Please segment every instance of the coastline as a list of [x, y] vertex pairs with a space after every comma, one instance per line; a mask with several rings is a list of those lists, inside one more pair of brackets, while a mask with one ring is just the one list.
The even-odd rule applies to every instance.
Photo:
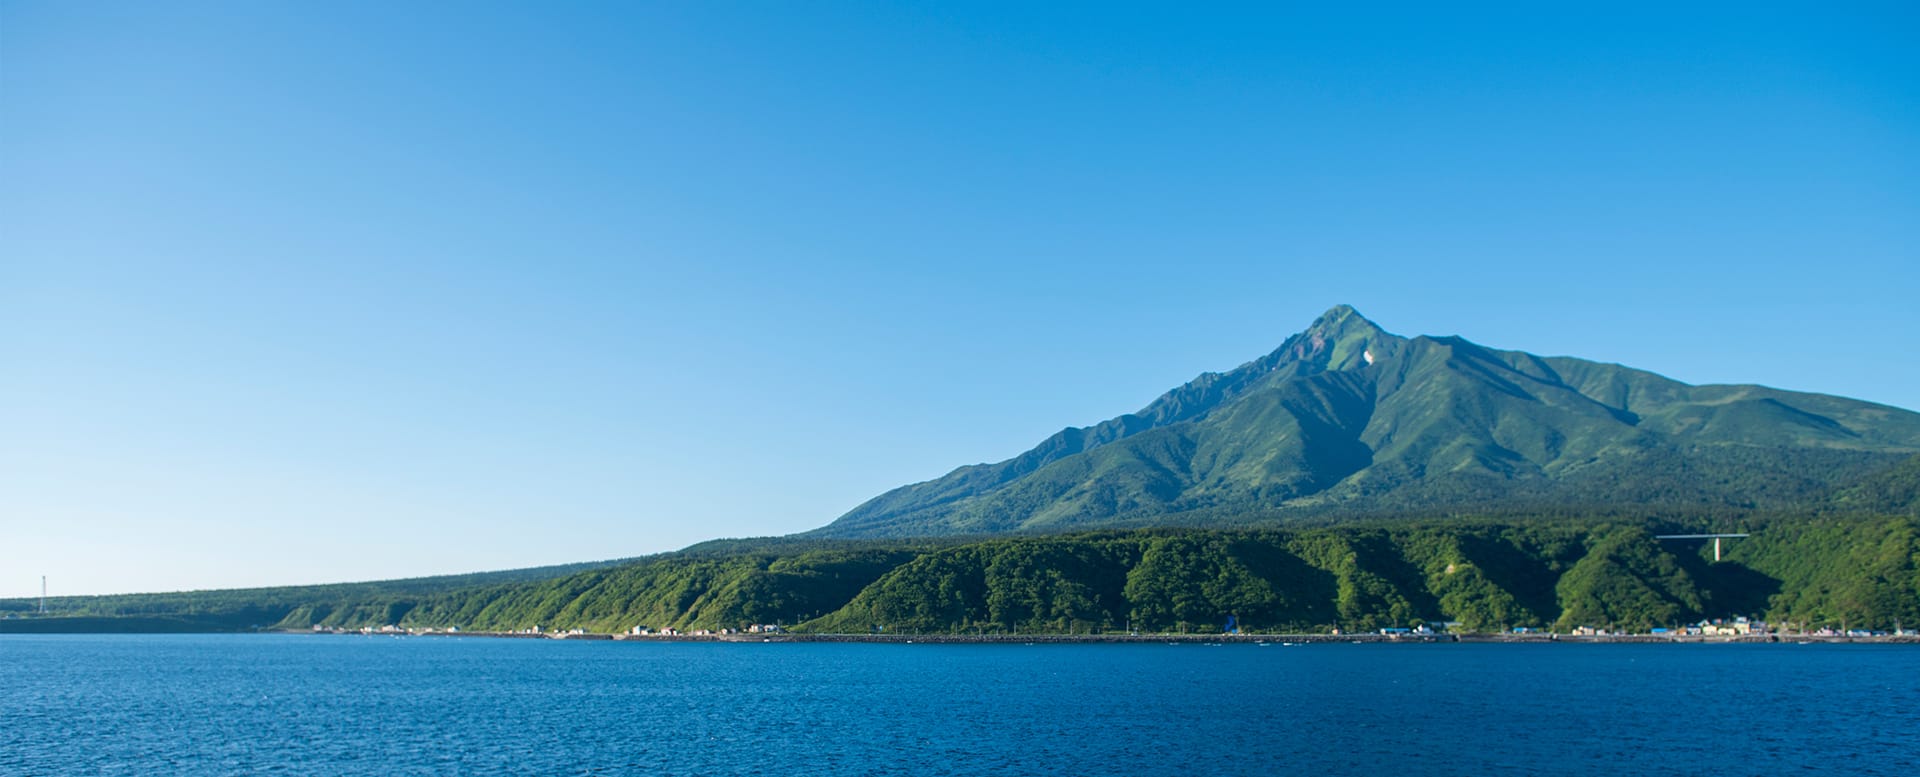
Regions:
[[766, 633], [642, 635], [599, 633], [549, 633], [419, 630], [273, 630], [205, 629], [193, 624], [168, 622], [160, 629], [146, 623], [112, 624], [136, 628], [0, 630], [0, 636], [11, 634], [173, 634], [260, 633], [313, 636], [364, 636], [611, 641], [639, 643], [742, 643], [951, 644], [1018, 645], [1057, 644], [1446, 644], [1884, 644], [1920, 645], [1920, 634], [1857, 636], [1784, 634], [1754, 635], [1666, 635], [1632, 634], [1584, 635], [1531, 633], [1527, 634], [1337, 634], [1315, 633], [1291, 634], [837, 634]]
[[[486, 632], [421, 632], [394, 636], [500, 638], [669, 643], [837, 643], [860, 644], [988, 644], [1011, 645], [1066, 644], [1434, 644], [1465, 643], [1492, 644], [1894, 644], [1920, 645], [1920, 635], [1861, 636], [1767, 635], [1762, 636], [1482, 634], [1439, 635], [1223, 634], [1201, 635], [1102, 634], [1086, 635], [840, 634], [755, 634], [705, 635], [545, 634]], [[361, 636], [361, 632], [337, 632], [344, 635]]]

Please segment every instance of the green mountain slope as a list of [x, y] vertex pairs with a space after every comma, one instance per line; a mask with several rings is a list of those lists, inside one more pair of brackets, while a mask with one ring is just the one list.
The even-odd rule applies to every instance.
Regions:
[[[404, 623], [505, 631], [539, 626], [617, 632], [642, 623], [654, 628], [796, 622], [835, 610], [888, 571], [912, 557], [912, 553], [899, 547], [859, 550], [807, 550], [780, 556], [753, 553], [718, 557], [672, 556], [615, 569], [591, 571], [537, 584], [508, 585], [427, 598], [411, 604], [405, 612], [375, 623]], [[367, 625], [350, 607], [318, 619], [304, 619], [296, 612], [279, 625], [283, 628], [303, 628], [313, 623], [342, 626]]]
[[1012, 460], [961, 468], [941, 478], [896, 489], [861, 505], [810, 536], [851, 538], [1047, 531], [1176, 523], [1209, 525], [1278, 522], [1315, 516], [1471, 507], [1476, 510], [1643, 506], [1677, 508], [1776, 509], [1824, 501], [1836, 489], [1920, 451], [1920, 413], [1850, 399], [1752, 386], [1695, 386], [1618, 365], [1489, 349], [1456, 337], [1400, 337], [1384, 331], [1349, 307], [1340, 305], [1268, 355], [1229, 372], [1203, 375], [1138, 411], [1086, 428], [1066, 429]]
[[40, 611], [39, 599], [0, 599], [0, 633], [41, 630], [62, 631], [244, 631], [299, 621], [301, 626], [324, 621], [389, 623], [426, 598], [449, 591], [499, 587], [563, 578], [587, 571], [629, 565], [633, 558], [507, 570], [366, 582], [156, 593], [50, 597], [45, 603], [55, 619], [27, 618]]
[[[1785, 519], [1739, 527], [1753, 536], [1730, 542], [1726, 559], [1715, 563], [1705, 542], [1658, 540], [1649, 525], [1586, 521], [1509, 524], [1397, 524], [1390, 527], [1242, 531], [1163, 529], [1074, 533], [930, 545], [875, 541], [861, 547], [788, 548], [782, 552], [665, 558], [543, 583], [441, 594], [390, 620], [347, 620], [338, 625], [401, 625], [501, 630], [530, 628], [623, 631], [633, 626], [719, 629], [771, 622], [814, 633], [1049, 633], [1217, 631], [1229, 615], [1251, 630], [1283, 633], [1349, 631], [1452, 620], [1468, 631], [1498, 631], [1522, 625], [1565, 632], [1581, 626], [1638, 630], [1744, 615], [1805, 624], [1881, 628], [1920, 622], [1920, 535], [1912, 518]], [[1693, 524], [1662, 527], [1684, 533], [1704, 528]]]
[[[1920, 623], [1920, 530], [1914, 517], [1763, 518], [1738, 524], [1621, 522], [1591, 519], [1421, 523], [1405, 519], [1376, 526], [1274, 530], [1145, 529], [958, 541], [783, 541], [764, 547], [709, 548], [553, 577], [455, 587], [381, 584], [165, 594], [137, 602], [125, 596], [63, 599], [58, 617], [0, 617], [0, 631], [218, 631], [270, 627], [303, 630], [310, 626], [459, 628], [466, 631], [567, 630], [622, 632], [634, 626], [719, 629], [771, 622], [814, 633], [968, 633], [1211, 632], [1232, 616], [1250, 630], [1287, 633], [1361, 630], [1449, 620], [1472, 632], [1524, 626], [1567, 631], [1580, 626], [1643, 629], [1746, 614], [1803, 625], [1883, 629]], [[1694, 533], [1709, 529], [1746, 532], [1717, 563], [1702, 541], [1658, 540], [1655, 533]]]
[[1920, 456], [1914, 456], [1900, 461], [1884, 470], [1872, 473], [1837, 493], [1833, 500], [1836, 505], [1847, 510], [1885, 514], [1900, 514], [1920, 516]]

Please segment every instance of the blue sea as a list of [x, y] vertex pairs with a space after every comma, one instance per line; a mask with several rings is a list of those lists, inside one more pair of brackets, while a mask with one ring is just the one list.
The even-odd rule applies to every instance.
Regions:
[[0, 775], [788, 774], [823, 775], [1443, 774], [1642, 773], [1657, 769], [1732, 774], [1827, 770], [1851, 774], [1920, 774], [1920, 647], [1851, 645], [1098, 645], [920, 645], [631, 643], [465, 638], [256, 635], [0, 635]]

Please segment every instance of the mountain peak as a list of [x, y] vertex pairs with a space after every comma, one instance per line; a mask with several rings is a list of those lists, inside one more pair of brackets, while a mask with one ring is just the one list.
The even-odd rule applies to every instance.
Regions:
[[1400, 338], [1388, 333], [1347, 304], [1338, 304], [1323, 313], [1303, 332], [1291, 340], [1288, 345], [1294, 358], [1322, 363], [1326, 369], [1339, 370], [1358, 368], [1370, 364], [1390, 351], [1396, 351]]
[[1328, 309], [1320, 318], [1323, 320], [1332, 319], [1339, 319], [1351, 317], [1363, 317], [1352, 305], [1341, 303], [1343, 304], [1337, 304]]
[[1374, 333], [1385, 333], [1379, 327], [1350, 305], [1338, 304], [1329, 309], [1318, 317], [1307, 331], [1311, 333], [1318, 332], [1332, 335], [1349, 333], [1358, 330]]

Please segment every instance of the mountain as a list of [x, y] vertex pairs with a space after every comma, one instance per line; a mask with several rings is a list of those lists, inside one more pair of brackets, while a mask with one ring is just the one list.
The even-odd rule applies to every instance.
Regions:
[[1206, 373], [1135, 412], [1088, 427], [1064, 429], [1018, 457], [997, 463], [962, 467], [941, 478], [898, 488], [876, 497], [808, 536], [854, 538], [980, 534], [1176, 524], [1240, 526], [1359, 514], [1520, 510], [1752, 511], [1846, 502], [1835, 493], [1920, 453], [1920, 413], [1846, 398], [1745, 385], [1691, 385], [1625, 366], [1488, 348], [1457, 337], [1402, 337], [1387, 332], [1344, 304], [1330, 310], [1269, 354], [1226, 373]]

